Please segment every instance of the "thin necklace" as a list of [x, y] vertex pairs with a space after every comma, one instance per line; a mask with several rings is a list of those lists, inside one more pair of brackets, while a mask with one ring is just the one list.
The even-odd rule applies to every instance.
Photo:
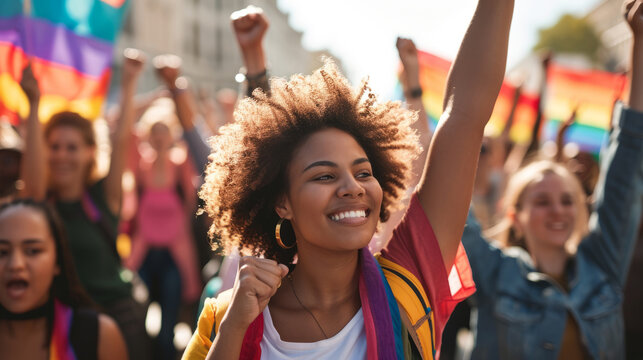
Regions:
[[303, 309], [308, 312], [315, 322], [319, 328], [323, 335], [325, 339], [329, 338], [325, 332], [321, 325], [315, 316], [301, 301], [296, 292], [293, 279], [292, 274], [289, 274], [288, 277], [290, 281], [292, 290], [295, 297], [298, 302]]

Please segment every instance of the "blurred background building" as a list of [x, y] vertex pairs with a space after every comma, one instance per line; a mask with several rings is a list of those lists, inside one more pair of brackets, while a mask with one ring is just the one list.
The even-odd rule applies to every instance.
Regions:
[[615, 71], [621, 71], [628, 68], [628, 62], [630, 57], [632, 36], [629, 28], [623, 17], [623, 1], [619, 0], [605, 0], [589, 11], [585, 18], [594, 28], [602, 42], [602, 48], [599, 54], [600, 61], [606, 70]]
[[[326, 51], [309, 52], [301, 46], [301, 33], [291, 28], [288, 21], [288, 15], [281, 12], [276, 5], [276, 0], [259, 0], [255, 1], [241, 0], [137, 0], [132, 3], [115, 51], [115, 61], [113, 69], [111, 101], [115, 101], [114, 94], [119, 88], [115, 86], [120, 80], [120, 64], [123, 59], [119, 56], [124, 48], [133, 47], [143, 50], [151, 57], [166, 53], [176, 54], [183, 59], [182, 73], [189, 77], [194, 85], [211, 93], [224, 88], [239, 89], [240, 84], [235, 81], [235, 76], [243, 65], [240, 53], [230, 23], [230, 14], [251, 4], [262, 7], [271, 23], [264, 41], [270, 76], [288, 76], [294, 73], [308, 73], [322, 65], [321, 56], [332, 56]], [[150, 90], [160, 85], [151, 67], [147, 67], [140, 84], [140, 91]]]
[[508, 72], [508, 80], [517, 85], [522, 83], [524, 89], [531, 92], [537, 92], [544, 77], [541, 65], [541, 58], [548, 50], [552, 51], [552, 58], [555, 63], [569, 68], [580, 69], [598, 69], [613, 72], [622, 72], [628, 69], [631, 49], [632, 34], [624, 19], [622, 10], [623, 0], [603, 0], [582, 16], [563, 15], [558, 22], [547, 28], [541, 29], [538, 42], [534, 47], [534, 51], [511, 68]]

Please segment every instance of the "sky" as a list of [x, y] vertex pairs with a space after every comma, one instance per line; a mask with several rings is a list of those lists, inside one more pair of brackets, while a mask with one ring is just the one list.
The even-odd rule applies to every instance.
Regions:
[[[366, 76], [370, 77], [371, 85], [375, 91], [386, 97], [392, 96], [396, 80], [396, 71], [399, 61], [395, 45], [396, 36], [404, 36], [414, 40], [418, 48], [452, 60], [457, 52], [460, 43], [477, 4], [477, 0], [323, 0], [277, 0], [278, 7], [289, 16], [290, 25], [297, 30], [303, 32], [302, 45], [309, 50], [327, 49], [340, 59], [349, 78], [354, 84]], [[582, 15], [603, 0], [516, 0], [509, 45], [508, 62], [509, 68], [529, 54], [538, 37], [538, 29], [554, 24], [563, 13]]]

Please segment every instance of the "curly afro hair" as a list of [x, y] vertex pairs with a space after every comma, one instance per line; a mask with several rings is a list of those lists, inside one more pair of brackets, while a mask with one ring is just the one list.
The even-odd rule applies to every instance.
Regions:
[[309, 76], [295, 75], [287, 82], [282, 79], [271, 79], [271, 96], [256, 89], [252, 97], [241, 101], [235, 113], [235, 122], [222, 128], [220, 135], [211, 139], [212, 152], [204, 183], [199, 194], [205, 203], [204, 208], [213, 220], [209, 235], [218, 237], [220, 242], [213, 244], [214, 248], [222, 247], [226, 253], [234, 248], [270, 258], [286, 264], [292, 263], [297, 250], [280, 248], [274, 238], [276, 222], [280, 219], [275, 210], [276, 201], [288, 188], [287, 173], [289, 164], [295, 150], [313, 133], [328, 128], [336, 128], [352, 135], [363, 148], [371, 163], [374, 176], [379, 182], [384, 192], [379, 220], [385, 222], [407, 188], [410, 176], [412, 161], [420, 151], [417, 135], [410, 125], [418, 119], [416, 113], [403, 108], [400, 102], [379, 102], [365, 80], [356, 93], [331, 60], [327, 60], [324, 66]]

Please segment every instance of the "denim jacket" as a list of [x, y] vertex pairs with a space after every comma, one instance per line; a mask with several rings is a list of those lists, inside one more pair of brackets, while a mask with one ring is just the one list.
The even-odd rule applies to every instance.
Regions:
[[589, 223], [589, 232], [580, 244], [577, 253], [568, 265], [569, 292], [565, 291], [547, 275], [537, 271], [528, 253], [520, 248], [499, 249], [483, 239], [479, 225], [470, 212], [462, 240], [469, 258], [477, 288], [474, 298], [478, 307], [476, 340], [472, 359], [554, 359], [558, 356], [568, 313], [579, 326], [583, 345], [591, 357], [597, 359], [624, 359], [624, 329], [622, 311], [623, 289], [637, 233], [643, 199], [643, 114], [625, 108], [619, 103], [615, 108], [609, 142], [602, 155], [601, 175], [595, 192], [596, 204]]

